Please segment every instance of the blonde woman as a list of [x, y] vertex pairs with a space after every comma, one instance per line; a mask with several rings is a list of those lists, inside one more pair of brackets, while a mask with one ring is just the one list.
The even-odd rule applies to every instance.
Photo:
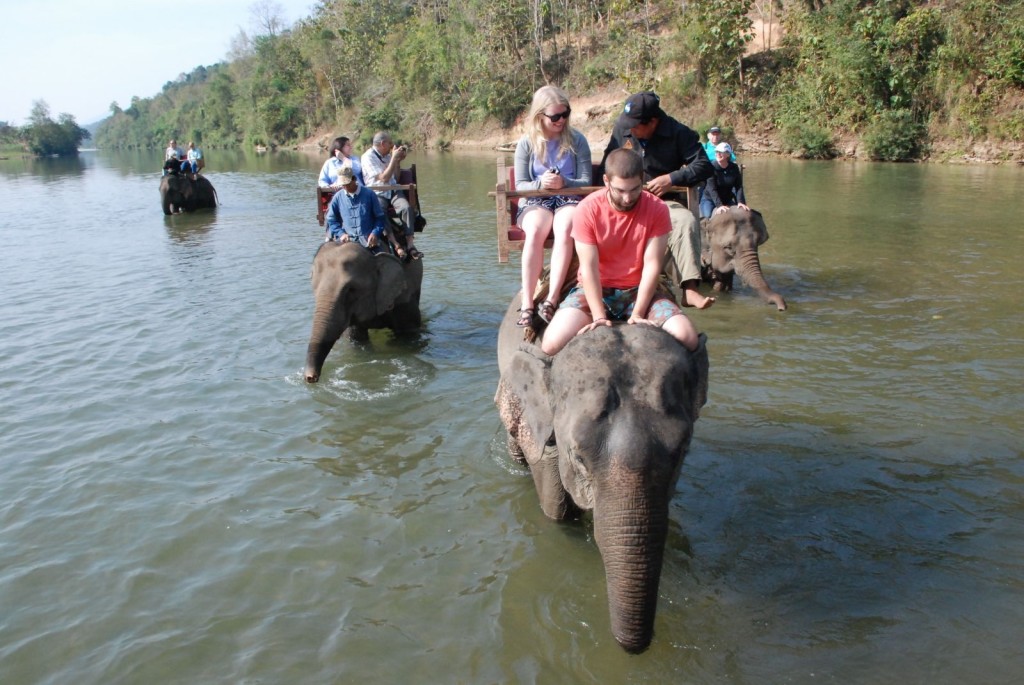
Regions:
[[[568, 124], [571, 110], [567, 94], [560, 88], [548, 85], [536, 90], [524, 127], [524, 133], [515, 150], [514, 167], [517, 190], [555, 190], [592, 185], [591, 152], [586, 138]], [[533, 197], [522, 200], [516, 222], [525, 234], [521, 272], [522, 302], [518, 327], [530, 326], [535, 312], [534, 293], [543, 265], [543, 248], [549, 233], [554, 235], [550, 269], [549, 298], [540, 303], [537, 313], [543, 321], [549, 322], [554, 314], [573, 251], [573, 242], [570, 236], [573, 213], [582, 196], [577, 195], [557, 195], [549, 197]]]

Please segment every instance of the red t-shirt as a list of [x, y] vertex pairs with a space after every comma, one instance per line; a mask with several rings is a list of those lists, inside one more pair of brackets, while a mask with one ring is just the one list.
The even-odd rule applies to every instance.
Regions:
[[[637, 287], [640, 283], [643, 267], [643, 257], [648, 241], [652, 238], [670, 233], [671, 226], [668, 208], [664, 202], [646, 190], [642, 191], [641, 198], [631, 211], [623, 212], [613, 209], [608, 200], [608, 192], [606, 188], [588, 195], [579, 204], [573, 217], [572, 238], [578, 242], [598, 246], [600, 286], [622, 289]], [[582, 285], [582, 274], [578, 274], [578, 280]]]

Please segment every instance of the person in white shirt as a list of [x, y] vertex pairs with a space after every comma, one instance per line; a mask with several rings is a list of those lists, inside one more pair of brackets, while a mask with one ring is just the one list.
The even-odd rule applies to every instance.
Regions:
[[[401, 161], [408, 155], [408, 150], [404, 145], [396, 147], [389, 132], [379, 130], [373, 137], [372, 147], [361, 156], [361, 163], [364, 181], [367, 186], [384, 185], [397, 185]], [[414, 232], [416, 213], [403, 192], [396, 190], [375, 191], [385, 211], [389, 205], [394, 210], [402, 222], [405, 236], [407, 254], [410, 259], [421, 259], [423, 255], [414, 245]]]

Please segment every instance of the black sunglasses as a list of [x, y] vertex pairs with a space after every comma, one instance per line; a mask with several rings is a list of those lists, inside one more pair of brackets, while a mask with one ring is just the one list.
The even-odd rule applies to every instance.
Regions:
[[567, 109], [563, 112], [558, 113], [554, 114], [548, 114], [544, 112], [541, 112], [542, 115], [546, 117], [552, 122], [557, 122], [564, 118], [567, 120], [571, 112], [571, 108], [567, 107]]

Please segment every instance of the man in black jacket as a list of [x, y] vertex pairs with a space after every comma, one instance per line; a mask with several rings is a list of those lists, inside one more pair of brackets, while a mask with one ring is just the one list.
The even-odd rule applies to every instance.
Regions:
[[[640, 154], [644, 162], [646, 189], [665, 201], [669, 207], [672, 227], [668, 243], [668, 258], [665, 269], [669, 277], [683, 289], [686, 305], [703, 309], [711, 306], [715, 299], [702, 296], [698, 290], [700, 279], [700, 232], [698, 223], [692, 212], [681, 202], [678, 193], [668, 192], [671, 186], [696, 186], [714, 173], [697, 133], [661, 111], [659, 98], [654, 92], [641, 92], [629, 96], [614, 128], [603, 158], [614, 150], [621, 148], [631, 149]], [[604, 160], [600, 166], [603, 174]]]

